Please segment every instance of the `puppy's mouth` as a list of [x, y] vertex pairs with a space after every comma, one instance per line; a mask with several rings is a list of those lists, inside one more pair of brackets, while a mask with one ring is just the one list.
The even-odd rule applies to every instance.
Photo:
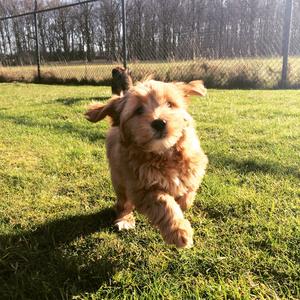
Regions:
[[174, 146], [184, 133], [184, 127], [180, 127], [181, 123], [175, 124], [178, 122], [168, 122], [162, 119], [156, 119], [150, 123], [150, 127], [147, 131], [147, 135], [145, 135], [143, 139], [139, 141], [138, 145], [141, 149], [141, 150], [146, 152], [163, 153]]
[[167, 136], [167, 131], [165, 130], [163, 131], [155, 132], [153, 136], [153, 139], [157, 139], [157, 140], [166, 138]]
[[167, 130], [163, 132], [153, 132], [152, 136], [146, 141], [141, 145], [140, 143], [140, 145], [144, 152], [151, 152], [161, 154], [172, 148], [182, 136], [183, 132], [181, 132], [170, 136], [168, 131]]
[[150, 146], [148, 145], [152, 143], [152, 142], [165, 139], [167, 136], [167, 131], [163, 131], [165, 132], [154, 132], [152, 136], [147, 140], [144, 142], [143, 142], [142, 146], [145, 147]]

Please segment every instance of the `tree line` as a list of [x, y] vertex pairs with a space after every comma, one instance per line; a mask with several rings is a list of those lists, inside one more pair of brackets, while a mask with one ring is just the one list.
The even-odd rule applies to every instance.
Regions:
[[[200, 57], [211, 58], [260, 57], [280, 56], [282, 51], [282, 46], [285, 0], [126, 0], [128, 59], [133, 60], [176, 60], [195, 59]], [[121, 0], [101, 0], [96, 2], [38, 14], [38, 25], [41, 59], [46, 62], [86, 60], [90, 62], [100, 59], [110, 61], [120, 60], [122, 56], [122, 33]], [[34, 18], [30, 15], [0, 22], [0, 61], [4, 64], [27, 64], [34, 63], [35, 59]], [[34, 0], [0, 0], [0, 17], [12, 15], [34, 10]], [[300, 0], [294, 0], [294, 13], [291, 37], [291, 55], [300, 55]], [[38, 9], [62, 5], [71, 2], [66, 0], [38, 0]]]

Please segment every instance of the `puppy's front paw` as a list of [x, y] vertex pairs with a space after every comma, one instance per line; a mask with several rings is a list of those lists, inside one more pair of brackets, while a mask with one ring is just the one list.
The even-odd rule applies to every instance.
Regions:
[[191, 248], [193, 245], [193, 230], [188, 220], [180, 220], [178, 224], [169, 231], [165, 237], [165, 241], [169, 244], [173, 244], [177, 246], [175, 247], [182, 248]]
[[119, 231], [124, 230], [134, 229], [135, 227], [135, 220], [133, 219], [120, 219], [115, 222], [115, 225]]

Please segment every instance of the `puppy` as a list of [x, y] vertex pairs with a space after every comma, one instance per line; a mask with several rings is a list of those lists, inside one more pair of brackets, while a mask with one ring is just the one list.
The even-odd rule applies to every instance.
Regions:
[[112, 86], [111, 84], [112, 90], [112, 94], [119, 95], [124, 94], [133, 84], [130, 72], [128, 69], [124, 69], [123, 67], [117, 67], [112, 70]]
[[130, 88], [124, 96], [114, 97], [106, 104], [93, 104], [86, 113], [86, 118], [92, 122], [97, 122], [108, 116], [112, 119], [112, 126], [106, 138], [106, 146], [113, 185], [117, 196], [116, 210], [117, 216], [115, 223], [119, 230], [134, 228], [135, 224], [133, 213], [134, 209], [145, 215], [154, 226], [158, 228], [166, 243], [175, 245], [181, 248], [193, 246], [193, 231], [189, 221], [184, 218], [183, 212], [192, 205], [197, 190], [205, 173], [208, 160], [200, 146], [191, 115], [187, 111], [187, 98], [191, 95], [205, 96], [206, 90], [201, 81], [193, 81], [188, 84], [180, 83], [167, 83], [149, 80]]

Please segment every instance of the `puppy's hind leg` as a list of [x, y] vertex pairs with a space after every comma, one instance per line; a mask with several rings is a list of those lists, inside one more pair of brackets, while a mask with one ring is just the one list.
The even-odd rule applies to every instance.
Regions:
[[184, 218], [183, 214], [180, 207], [177, 203], [173, 197], [163, 192], [156, 192], [148, 193], [137, 205], [137, 210], [147, 216], [152, 224], [158, 227], [160, 231], [165, 242], [169, 244], [174, 244], [180, 248], [188, 248], [192, 247], [193, 243], [193, 231], [191, 227], [190, 222]]
[[115, 208], [116, 209], [117, 217], [114, 223], [117, 228], [119, 231], [124, 230], [133, 229], [135, 226], [135, 221], [133, 213], [134, 205], [130, 202], [132, 201], [128, 200], [125, 193], [117, 192], [117, 202]]

